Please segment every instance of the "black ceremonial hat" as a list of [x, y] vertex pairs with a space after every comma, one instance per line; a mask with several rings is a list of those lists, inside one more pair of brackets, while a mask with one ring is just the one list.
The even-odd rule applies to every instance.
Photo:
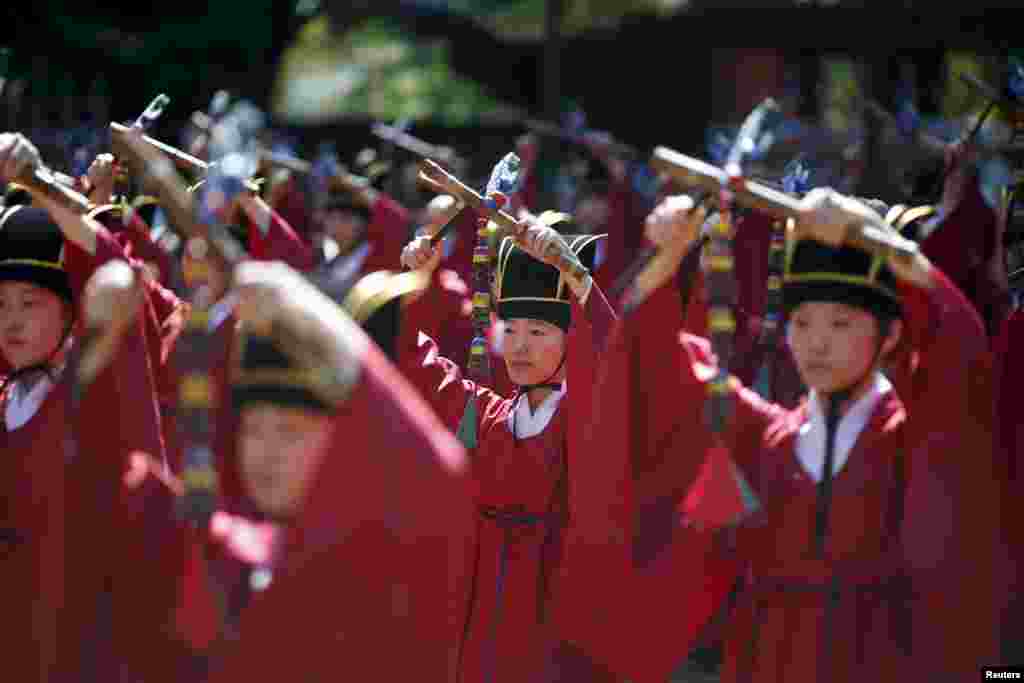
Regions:
[[[570, 290], [562, 274], [557, 268], [537, 260], [518, 247], [512, 237], [504, 237], [497, 251], [497, 312], [500, 319], [530, 318], [552, 323], [567, 332], [571, 319]], [[540, 221], [552, 227], [558, 225], [563, 237], [582, 264], [589, 269], [593, 268], [596, 257], [598, 244], [607, 234], [565, 234], [564, 228], [571, 228], [572, 218], [566, 214], [547, 212], [539, 217]]]
[[328, 414], [332, 409], [316, 390], [318, 379], [315, 371], [300, 367], [286, 354], [282, 352], [271, 338], [242, 331], [239, 335], [239, 352], [233, 369], [231, 381], [232, 398], [236, 411], [250, 403], [268, 403], [280, 406], [301, 408]]
[[52, 291], [70, 302], [74, 300], [68, 276], [64, 266], [64, 236], [47, 211], [39, 208], [18, 205], [5, 209], [0, 216], [0, 281], [16, 281], [29, 282]]
[[880, 318], [891, 319], [902, 317], [902, 308], [896, 277], [880, 255], [875, 255], [848, 245], [833, 247], [814, 240], [787, 238], [782, 293], [787, 315], [803, 302], [822, 301], [841, 303], [864, 309]]

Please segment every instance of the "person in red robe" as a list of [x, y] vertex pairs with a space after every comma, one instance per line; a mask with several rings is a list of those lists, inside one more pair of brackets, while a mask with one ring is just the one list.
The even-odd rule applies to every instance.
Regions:
[[[249, 263], [238, 268], [242, 336], [230, 373], [230, 403], [240, 415], [236, 447], [223, 461], [221, 472], [239, 482], [244, 512], [217, 512], [200, 535], [184, 530], [188, 557], [172, 566], [181, 570], [181, 607], [172, 617], [169, 643], [140, 637], [136, 643], [150, 661], [145, 680], [276, 680], [317, 675], [334, 680], [354, 671], [375, 671], [385, 680], [451, 681], [464, 604], [463, 588], [473, 560], [469, 555], [473, 527], [471, 491], [463, 449], [366, 335], [334, 304], [286, 265]], [[295, 363], [276, 338], [257, 333], [271, 323], [289, 331], [290, 346], [301, 343], [330, 365], [320, 370]], [[388, 642], [404, 654], [381, 662], [379, 645]], [[164, 487], [169, 496], [179, 496], [182, 489], [172, 481]], [[160, 485], [160, 479], [145, 471], [141, 478]], [[164, 583], [180, 578], [168, 571]], [[282, 646], [293, 656], [280, 658]], [[363, 300], [370, 307], [379, 297]]]
[[[908, 263], [872, 255], [842, 244], [844, 226], [858, 217], [835, 209], [829, 190], [813, 190], [807, 201], [814, 208], [788, 236], [783, 292], [789, 321], [786, 334], [810, 396], [794, 410], [772, 405], [730, 378], [733, 410], [725, 434], [711, 435], [701, 414], [717, 364], [708, 342], [650, 318], [667, 309], [654, 304], [665, 294], [667, 275], [650, 280], [647, 299], [621, 322], [608, 348], [598, 384], [590, 448], [595, 466], [577, 471], [571, 481], [573, 522], [565, 567], [564, 631], [589, 653], [635, 681], [663, 681], [710, 624], [721, 631], [726, 645], [722, 680], [806, 681], [903, 680], [914, 675], [942, 681], [968, 680], [996, 659], [999, 534], [999, 487], [994, 485], [991, 362], [981, 321], [960, 292], [921, 254]], [[688, 491], [673, 540], [654, 558], [636, 562], [632, 530], [636, 511], [654, 491], [674, 485]], [[677, 250], [696, 239], [701, 218], [682, 209], [650, 224], [652, 241]], [[723, 602], [738, 579], [742, 587], [732, 605]]]
[[[218, 212], [221, 221], [230, 227], [245, 247], [250, 256], [257, 260], [281, 260], [298, 270], [309, 271], [314, 267], [316, 262], [311, 245], [273, 208], [259, 194], [257, 185], [249, 181], [247, 191], [238, 193], [228, 206]], [[191, 193], [201, 193], [204, 180], [188, 188]]]
[[[185, 239], [168, 221], [156, 198], [143, 195], [131, 202], [130, 227], [123, 228], [124, 207], [112, 206], [101, 211], [107, 225], [112, 224], [129, 254], [135, 256], [161, 274], [161, 283], [183, 295], [182, 271], [190, 266], [191, 255], [184, 250]], [[314, 261], [312, 249], [274, 209], [252, 191], [240, 193], [222, 213], [222, 220], [231, 227], [234, 235], [246, 245], [252, 258], [259, 260], [280, 260], [299, 270], [310, 271]], [[174, 470], [180, 473], [181, 461], [175, 414], [177, 403], [178, 379], [171, 353], [184, 322], [185, 306], [174, 296], [153, 297], [159, 335], [152, 339], [161, 400], [165, 437]], [[214, 288], [218, 302], [213, 308], [212, 314], [217, 327], [226, 320], [233, 304], [231, 298], [225, 298], [227, 283], [221, 280]], [[230, 334], [222, 334], [223, 354], [227, 353]], [[233, 326], [229, 324], [225, 331], [230, 332]]]
[[[102, 277], [93, 285], [93, 273], [107, 262], [125, 259], [119, 244], [100, 226], [38, 195], [34, 207], [16, 206], [5, 209], [0, 218], [0, 352], [13, 371], [4, 378], [0, 400], [5, 418], [0, 434], [4, 452], [3, 541], [5, 546], [4, 579], [7, 616], [3, 633], [7, 651], [6, 674], [13, 680], [59, 681], [71, 672], [93, 671], [82, 647], [94, 632], [94, 623], [110, 596], [102, 588], [109, 569], [105, 543], [96, 540], [95, 529], [106, 527], [121, 472], [132, 450], [145, 450], [162, 462], [164, 456], [153, 380], [142, 329], [142, 316], [135, 317], [129, 289], [121, 306], [110, 304], [129, 331], [109, 366], [92, 380], [80, 399], [71, 393], [76, 381], [66, 369], [69, 352], [93, 310], [80, 311], [76, 295], [90, 281], [97, 299], [111, 300], [118, 280]], [[10, 177], [39, 163], [39, 151], [21, 134], [0, 134], [0, 175]], [[66, 562], [76, 570], [66, 573]]]
[[940, 268], [976, 308], [985, 323], [988, 335], [994, 340], [1007, 313], [1009, 300], [1005, 285], [994, 278], [990, 266], [994, 258], [1002, 255], [998, 210], [983, 193], [977, 165], [977, 147], [973, 142], [948, 146], [946, 154], [946, 177], [941, 200], [929, 213], [927, 206], [914, 207], [892, 215], [892, 219], [900, 221], [905, 232], [920, 243], [922, 250], [935, 265]]
[[[458, 366], [438, 354], [436, 343], [425, 334], [418, 335], [419, 362], [403, 369], [450, 429], [468, 430], [476, 441], [470, 473], [477, 484], [473, 574], [462, 590], [469, 602], [459, 646], [458, 682], [615, 680], [605, 670], [562, 639], [552, 619], [560, 595], [555, 579], [561, 556], [562, 533], [566, 523], [567, 473], [570, 467], [587, 468], [590, 463], [575, 446], [591, 419], [580, 399], [587, 397], [596, 355], [615, 315], [591, 277], [581, 282], [540, 258], [551, 259], [548, 249], [572, 253], [586, 266], [592, 265], [598, 235], [560, 235], [552, 227], [534, 221], [521, 242], [507, 236], [497, 250], [496, 307], [504, 328], [504, 362], [518, 390], [509, 398], [466, 378]], [[422, 267], [437, 257], [427, 242], [410, 243], [404, 258], [408, 266]]]
[[[254, 597], [241, 618], [238, 639], [214, 670], [211, 680], [278, 680], [289, 677], [341, 678], [352, 672], [372, 671], [383, 680], [451, 681], [462, 608], [460, 591], [472, 561], [468, 554], [473, 525], [464, 451], [368, 338], [329, 301], [282, 267], [253, 265], [239, 269], [244, 311], [259, 307], [258, 316], [277, 316], [304, 340], [329, 353], [336, 374], [348, 382], [339, 404], [329, 412], [326, 448], [317, 458], [316, 472], [303, 504], [296, 512], [270, 587]], [[265, 512], [281, 511], [287, 482], [275, 483], [275, 476], [298, 466], [285, 464], [281, 450], [251, 440], [250, 429], [267, 424], [275, 401], [301, 404], [302, 396], [283, 381], [268, 387], [266, 372], [248, 376], [244, 357], [242, 372], [235, 376], [233, 393], [243, 411], [239, 466], [247, 490]], [[403, 657], [380, 659], [380, 643], [390, 643]], [[295, 657], [281, 659], [274, 650], [283, 646]], [[280, 628], [300, 620], [308, 623], [303, 629]], [[315, 318], [317, 330], [302, 330]]]
[[293, 172], [284, 168], [275, 168], [269, 174], [266, 187], [262, 195], [269, 206], [280, 215], [284, 222], [293, 227], [305, 244], [313, 244], [313, 238], [309, 231], [314, 227], [306, 195], [302, 188], [302, 184]]
[[365, 179], [342, 172], [337, 179], [342, 185], [343, 190], [332, 193], [322, 213], [321, 219], [325, 235], [334, 241], [334, 258], [346, 256], [362, 275], [381, 270], [397, 269], [402, 249], [408, 240], [413, 227], [411, 215], [406, 208]]

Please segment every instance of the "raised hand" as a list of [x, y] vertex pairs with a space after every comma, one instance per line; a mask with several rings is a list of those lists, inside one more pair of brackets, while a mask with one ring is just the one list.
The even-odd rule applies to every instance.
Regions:
[[98, 154], [89, 167], [87, 173], [87, 178], [90, 189], [88, 195], [93, 203], [100, 205], [109, 203], [114, 190], [116, 174], [116, 162], [114, 156], [108, 153]]
[[411, 270], [422, 269], [432, 273], [439, 264], [443, 252], [442, 245], [431, 246], [430, 236], [420, 236], [408, 243], [403, 249], [401, 256], [401, 264]]
[[125, 261], [113, 260], [97, 269], [87, 282], [82, 293], [82, 307], [86, 328], [95, 332], [95, 340], [84, 352], [78, 371], [80, 377], [90, 382], [109, 363], [116, 353], [122, 334], [135, 318], [142, 304], [143, 296], [141, 280]]
[[[855, 230], [851, 228], [865, 224], [898, 237], [899, 233], [895, 228], [885, 223], [873, 209], [862, 202], [834, 191], [830, 188], [816, 188], [808, 193], [801, 202], [801, 215], [794, 228], [801, 235], [835, 247], [842, 245]], [[932, 286], [931, 263], [920, 251], [913, 253], [912, 258], [889, 258], [887, 262], [897, 277], [925, 288]]]
[[682, 252], [699, 237], [701, 228], [707, 212], [703, 206], [697, 208], [693, 199], [687, 195], [673, 195], [664, 199], [651, 211], [645, 222], [645, 235], [652, 244], [660, 248], [680, 247]]
[[834, 247], [841, 246], [851, 232], [850, 226], [868, 223], [875, 225], [884, 225], [884, 221], [872, 208], [857, 200], [841, 194], [830, 188], [814, 188], [801, 201], [800, 214], [796, 228], [800, 236], [816, 240]]
[[523, 228], [516, 236], [516, 241], [519, 246], [535, 259], [561, 269], [567, 259], [572, 262], [577, 260], [562, 235], [555, 229], [536, 221], [532, 216], [524, 215], [525, 220], [522, 221]]
[[685, 254], [700, 235], [708, 211], [703, 204], [697, 206], [693, 199], [686, 195], [674, 195], [663, 199], [648, 216], [645, 222], [645, 235], [650, 242], [658, 248], [658, 252], [637, 276], [635, 282], [633, 296], [635, 302], [644, 299], [652, 292], [658, 289], [675, 274]]
[[20, 133], [1, 133], [0, 138], [0, 177], [10, 181], [35, 168], [43, 165], [39, 151], [29, 139]]

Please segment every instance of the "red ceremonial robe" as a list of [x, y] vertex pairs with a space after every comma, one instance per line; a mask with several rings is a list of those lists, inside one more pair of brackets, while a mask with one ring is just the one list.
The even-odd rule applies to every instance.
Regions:
[[[0, 419], [4, 474], [0, 479], [8, 489], [2, 497], [5, 561], [3, 565], [6, 613], [3, 635], [7, 656], [4, 673], [12, 680], [60, 681], [83, 671], [102, 670], [103, 644], [92, 639], [111, 599], [105, 584], [118, 541], [96, 531], [109, 528], [109, 509], [116, 507], [117, 483], [131, 450], [144, 450], [163, 461], [159, 416], [154, 385], [142, 329], [146, 319], [140, 318], [127, 332], [115, 359], [91, 384], [74, 416], [69, 414], [70, 374], [64, 373], [29, 421], [11, 432]], [[93, 256], [68, 241], [65, 251], [65, 265], [73, 291], [80, 291], [95, 269], [111, 259], [124, 257], [120, 247], [110, 235], [101, 231]], [[6, 411], [10, 390], [0, 399], [0, 408]]]
[[256, 226], [250, 226], [249, 235], [249, 251], [252, 258], [263, 261], [280, 260], [297, 270], [304, 272], [311, 270], [314, 266], [315, 258], [311, 247], [276, 210], [271, 209], [266, 234]]
[[243, 612], [237, 641], [216, 662], [210, 681], [342, 680], [352, 676], [384, 681], [451, 681], [464, 609], [466, 574], [472, 564], [473, 506], [464, 450], [413, 389], [375, 347], [362, 354], [361, 376], [350, 398], [338, 409], [332, 441], [320, 460], [316, 477], [295, 526], [289, 530], [269, 588], [254, 596]]
[[594, 275], [595, 280], [605, 293], [611, 291], [614, 284], [634, 260], [644, 244], [643, 227], [649, 208], [643, 198], [633, 187], [632, 180], [627, 174], [614, 180], [607, 197], [609, 213], [605, 225], [599, 232], [606, 232], [609, 236], [599, 244], [599, 248], [605, 250], [603, 260], [595, 269]]
[[400, 204], [384, 193], [380, 193], [371, 210], [371, 216], [363, 244], [368, 245], [369, 249], [360, 269], [361, 274], [366, 274], [380, 270], [396, 271], [401, 269], [401, 253], [410, 235], [411, 219], [407, 210]]
[[928, 258], [947, 275], [979, 312], [989, 334], [993, 339], [998, 335], [1001, 323], [1005, 316], [1005, 286], [994, 280], [989, 266], [998, 246], [999, 221], [996, 210], [989, 206], [982, 193], [977, 172], [974, 168], [964, 168], [963, 162], [955, 161], [956, 166], [949, 174], [944, 190], [941, 209], [945, 214], [940, 225], [921, 241], [921, 249]]
[[468, 286], [455, 271], [439, 267], [433, 272], [430, 286], [420, 297], [403, 308], [397, 347], [399, 353], [414, 354], [407, 359], [399, 358], [396, 363], [399, 368], [404, 368], [415, 362], [418, 353], [415, 349], [419, 331], [423, 331], [437, 342], [440, 354], [458, 364], [464, 364], [468, 358], [470, 345], [474, 337], [472, 296]]
[[[136, 481], [121, 493], [128, 523], [121, 533], [133, 540], [122, 544], [120, 567], [127, 568], [115, 581], [120, 587], [114, 594], [125, 598], [118, 601], [113, 615], [114, 649], [130, 676], [145, 673], [144, 680], [195, 680], [194, 654], [207, 644], [215, 625], [214, 600], [208, 593], [196, 598], [194, 587], [204, 587], [206, 567], [200, 552], [206, 536], [181, 527], [173, 513], [174, 495], [164, 481], [166, 473], [158, 477], [136, 472], [128, 476]], [[145, 328], [160, 390], [165, 440], [173, 471], [181, 472], [181, 442], [174, 417], [177, 401], [178, 374], [173, 357], [174, 346], [187, 318], [187, 305], [160, 287], [151, 287], [151, 323]], [[211, 309], [211, 320], [220, 322], [211, 344], [213, 351], [210, 366], [217, 400], [229, 401], [228, 379], [236, 319], [230, 315], [230, 299], [224, 299]], [[302, 245], [288, 238], [291, 231], [276, 220], [271, 223], [283, 229], [272, 229], [263, 243], [263, 255], [288, 261], [293, 267], [303, 265], [291, 258], [302, 254]], [[233, 454], [237, 416], [227, 403], [212, 413], [216, 425], [214, 447], [220, 465], [223, 453]], [[235, 469], [221, 470], [221, 490], [227, 510], [246, 509]], [[183, 629], [175, 626], [174, 609], [190, 625]], [[186, 631], [191, 644], [185, 647], [177, 633]], [[185, 672], [177, 666], [180, 659]]]
[[155, 265], [159, 271], [159, 282], [166, 287], [171, 287], [172, 257], [162, 248], [153, 242], [149, 237], [150, 228], [137, 213], [133, 213], [130, 221], [127, 226], [120, 216], [111, 210], [101, 212], [94, 219], [105, 227], [121, 246], [126, 256], [142, 262], [149, 262]]
[[[219, 511], [201, 535], [169, 518], [177, 534], [164, 545], [162, 563], [155, 565], [145, 593], [136, 593], [133, 604], [115, 613], [120, 652], [130, 653], [135, 675], [148, 683], [198, 681], [211, 674], [215, 680], [279, 680], [302, 674], [304, 666], [332, 681], [354, 671], [380, 671], [383, 680], [450, 681], [465, 606], [464, 593], [474, 521], [464, 452], [412, 388], [374, 347], [361, 354], [363, 365], [360, 381], [333, 419], [335, 431], [324, 454], [319, 455], [315, 481], [295, 526], [274, 528]], [[146, 497], [173, 502], [181, 485], [151, 470], [133, 473], [130, 496], [146, 488]], [[226, 504], [256, 510], [243, 494], [235, 461], [221, 458], [221, 474], [228, 485]], [[241, 632], [231, 644], [214, 642], [224, 619], [230, 632]], [[387, 641], [405, 655], [380, 662], [379, 647]], [[309, 623], [312, 614], [316, 621], [304, 628], [281, 628], [282, 624]], [[140, 569], [138, 563], [124, 566], [124, 578]]]
[[[561, 558], [562, 534], [566, 522], [567, 470], [571, 454], [567, 445], [576, 441], [589, 420], [589, 410], [578, 402], [586, 397], [596, 354], [615, 316], [596, 283], [583, 309], [574, 301], [566, 364], [573, 398], [562, 398], [548, 424], [536, 436], [514, 439], [507, 422], [516, 402], [464, 378], [458, 366], [437, 354], [437, 346], [427, 335], [420, 335], [421, 362], [405, 371], [451, 430], [460, 423], [469, 396], [475, 395], [478, 403], [478, 445], [473, 452], [471, 473], [479, 488], [476, 498], [474, 563], [471, 580], [462, 589], [470, 601], [460, 645], [458, 682], [465, 683], [516, 681], [610, 681], [609, 675], [562, 639], [551, 617], [558, 599], [558, 587], [553, 584]], [[589, 467], [589, 458], [577, 467]]]
[[[985, 663], [995, 661], [995, 586], [992, 580], [998, 545], [998, 493], [993, 485], [990, 361], [979, 318], [946, 278], [936, 270], [933, 291], [902, 287], [907, 319], [903, 365], [888, 372], [896, 391], [882, 397], [833, 483], [831, 531], [824, 559], [810, 555], [817, 487], [795, 457], [795, 441], [808, 416], [806, 404], [791, 411], [766, 403], [736, 382], [735, 410], [725, 443], [733, 461], [711, 462], [704, 490], [735, 488], [734, 462], [761, 502], [762, 508], [729, 532], [712, 533], [677, 527], [674, 541], [652, 560], [637, 563], [631, 531], [637, 508], [670, 478], [687, 489], [694, 482], [712, 442], [700, 411], [715, 362], [705, 341], [658, 325], [663, 307], [651, 305], [659, 293], [622, 322], [610, 346], [597, 389], [591, 446], [596, 466], [576, 470], [571, 483], [574, 527], [567, 553], [566, 582], [574, 591], [563, 603], [567, 632], [592, 655], [635, 681], [664, 681], [724, 599], [738, 573], [746, 586], [728, 616], [723, 681], [898, 681], [914, 675], [937, 681], [969, 681]], [[828, 638], [822, 631], [829, 588], [839, 587]]]
[[284, 187], [274, 186], [266, 199], [268, 203], [287, 225], [292, 226], [300, 239], [308, 245], [311, 241], [310, 230], [312, 226], [309, 208], [306, 201], [305, 194], [294, 174], [283, 182]]

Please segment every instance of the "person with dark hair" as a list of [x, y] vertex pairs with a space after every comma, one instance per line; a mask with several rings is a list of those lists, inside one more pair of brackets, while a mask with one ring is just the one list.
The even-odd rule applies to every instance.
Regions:
[[[235, 294], [239, 297], [237, 343], [228, 372], [227, 403], [238, 419], [230, 448], [218, 448], [222, 497], [206, 529], [181, 528], [175, 547], [185, 551], [148, 582], [153, 593], [178, 585], [179, 607], [164, 613], [159, 633], [137, 626], [153, 620], [152, 604], [122, 617], [139, 632], [135, 638], [143, 681], [336, 679], [351, 671], [373, 671], [384, 680], [451, 681], [461, 621], [465, 576], [471, 567], [472, 491], [464, 449], [355, 321], [300, 274], [281, 263], [246, 262], [235, 269]], [[359, 315], [370, 318], [377, 299], [354, 292], [347, 304]], [[165, 497], [181, 497], [181, 484], [146, 471], [141, 477], [163, 488]], [[399, 648], [403, 657], [380, 657], [381, 642]]]
[[[463, 592], [468, 605], [459, 646], [459, 681], [614, 681], [600, 666], [563, 641], [552, 620], [559, 598], [559, 586], [555, 580], [561, 557], [562, 534], [567, 523], [566, 490], [568, 467], [587, 467], [586, 460], [574, 461], [575, 445], [591, 420], [585, 405], [601, 341], [615, 315], [590, 275], [582, 281], [553, 265], [552, 252], [565, 255], [591, 268], [601, 235], [560, 234], [556, 227], [569, 228], [572, 224], [568, 215], [549, 212], [529, 221], [525, 237], [505, 236], [499, 243], [496, 262], [496, 311], [504, 330], [504, 361], [516, 391], [508, 398], [464, 378], [461, 368], [438, 354], [437, 344], [422, 331], [415, 342], [416, 363], [402, 368], [450, 429], [469, 430], [476, 435], [470, 472], [479, 489], [476, 499], [475, 569]], [[408, 267], [423, 268], [439, 258], [427, 240], [416, 240], [407, 247], [403, 259]]]
[[[6, 673], [12, 680], [39, 681], [63, 680], [69, 674], [108, 678], [105, 644], [95, 641], [98, 614], [105, 613], [113, 599], [105, 580], [119, 555], [106, 539], [117, 538], [125, 516], [118, 489], [132, 452], [143, 452], [164, 467], [160, 420], [143, 327], [152, 286], [134, 273], [117, 242], [100, 226], [41, 195], [32, 197], [36, 206], [14, 205], [0, 213], [0, 354], [11, 369], [0, 388], [0, 407], [3, 411], [0, 445], [3, 455], [2, 535], [5, 618], [2, 632], [7, 654]], [[22, 134], [0, 134], [0, 176], [11, 178], [41, 164], [38, 151]], [[107, 357], [87, 386], [69, 367], [69, 357], [87, 331], [89, 340], [105, 339]]]
[[379, 184], [386, 174], [371, 167], [356, 166], [364, 175], [354, 174], [341, 170], [332, 181], [338, 188], [331, 192], [324, 207], [318, 213], [317, 219], [324, 237], [332, 241], [328, 261], [341, 257], [348, 257], [351, 264], [362, 274], [397, 268], [402, 250], [412, 231], [412, 221], [409, 211], [380, 188]]
[[[914, 675], [945, 681], [966, 680], [996, 658], [996, 602], [1000, 589], [999, 487], [994, 484], [990, 357], [981, 321], [959, 291], [921, 254], [906, 262], [842, 244], [847, 223], [868, 217], [871, 207], [841, 208], [829, 189], [817, 189], [805, 197], [806, 212], [787, 233], [782, 292], [788, 319], [787, 340], [809, 395], [795, 410], [768, 403], [730, 377], [732, 408], [724, 435], [716, 438], [705, 424], [704, 408], [718, 363], [706, 340], [683, 332], [663, 316], [657, 298], [675, 295], [670, 269], [646, 284], [649, 295], [613, 334], [594, 394], [596, 404], [588, 448], [591, 466], [572, 471], [572, 520], [565, 572], [567, 633], [590, 654], [635, 681], [662, 681], [710, 625], [725, 642], [722, 681], [896, 681]], [[656, 490], [684, 490], [682, 525], [656, 556], [637, 563], [632, 551], [635, 515]], [[647, 225], [649, 239], [681, 256], [698, 235], [703, 216], [686, 202]], [[739, 580], [734, 600], [724, 601]]]

